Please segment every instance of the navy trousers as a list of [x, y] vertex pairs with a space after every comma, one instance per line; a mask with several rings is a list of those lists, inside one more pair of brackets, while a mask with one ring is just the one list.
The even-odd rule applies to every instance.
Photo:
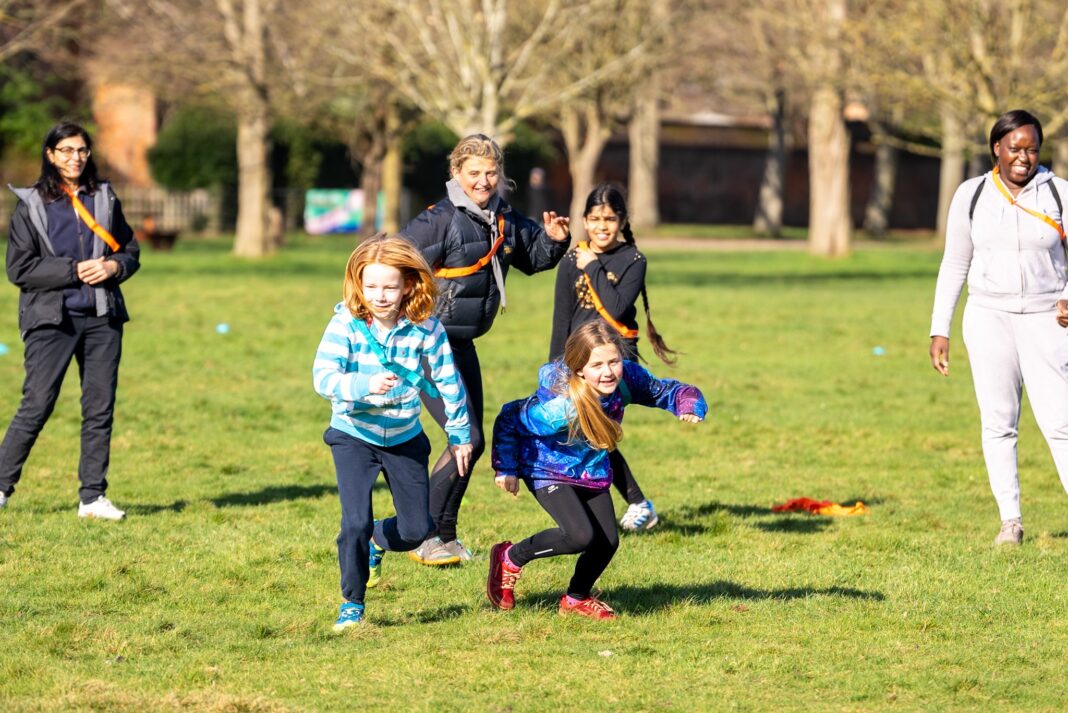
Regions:
[[24, 337], [25, 346], [23, 397], [0, 445], [0, 491], [10, 495], [21, 478], [23, 467], [37, 438], [54, 409], [67, 370], [73, 357], [77, 361], [82, 390], [81, 403], [82, 420], [80, 461], [78, 473], [81, 485], [79, 495], [83, 503], [91, 502], [106, 492], [114, 408], [123, 332], [122, 325], [105, 317], [85, 316], [66, 316], [60, 325], [35, 328]]
[[[342, 595], [348, 602], [363, 603], [369, 574], [369, 539], [373, 534], [376, 544], [390, 551], [409, 551], [419, 546], [435, 526], [429, 512], [428, 484], [428, 467], [431, 445], [424, 432], [406, 442], [390, 447], [373, 445], [333, 428], [328, 428], [324, 434], [324, 442], [330, 446], [335, 465], [341, 509], [340, 531], [337, 540]], [[384, 474], [393, 499], [396, 516], [373, 523], [372, 489], [380, 472]]]

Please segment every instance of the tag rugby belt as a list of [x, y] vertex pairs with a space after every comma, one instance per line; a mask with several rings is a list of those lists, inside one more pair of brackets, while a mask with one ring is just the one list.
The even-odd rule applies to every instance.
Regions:
[[[589, 295], [598, 314], [623, 337], [627, 339], [636, 339], [639, 335], [638, 329], [631, 329], [614, 318], [603, 305], [603, 303], [594, 289], [590, 280], [587, 274], [583, 273], [582, 277], [588, 290]], [[589, 249], [587, 241], [581, 241], [578, 246], [582, 249]]]
[[71, 199], [73, 207], [77, 214], [91, 231], [99, 237], [111, 248], [113, 252], [119, 252], [121, 247], [117, 240], [105, 229], [101, 226], [89, 212], [77, 196], [76, 192], [70, 190], [68, 187], [64, 186], [64, 190]]
[[505, 235], [505, 221], [503, 215], [498, 214], [497, 219], [497, 238], [493, 243], [488, 253], [472, 265], [464, 267], [446, 268], [440, 268], [434, 272], [436, 277], [447, 278], [455, 278], [468, 276], [477, 272], [488, 264], [492, 259], [504, 241]]

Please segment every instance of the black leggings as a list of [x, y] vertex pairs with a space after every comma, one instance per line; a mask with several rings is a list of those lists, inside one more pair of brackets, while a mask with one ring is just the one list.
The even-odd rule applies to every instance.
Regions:
[[[431, 513], [436, 529], [430, 536], [438, 535], [446, 542], [456, 539], [458, 514], [470, 477], [459, 477], [457, 466], [450, 450], [446, 448], [434, 465], [430, 480], [429, 500]], [[469, 474], [485, 450], [483, 430], [483, 415], [484, 411], [482, 379], [479, 360], [473, 340], [450, 340], [455, 367], [464, 385], [467, 396], [467, 407], [471, 433], [472, 452], [469, 465]], [[428, 412], [440, 426], [444, 426], [446, 419], [443, 400], [433, 399], [421, 392], [422, 401]]]
[[617, 449], [610, 452], [608, 457], [613, 476], [612, 484], [628, 504], [638, 504], [644, 501], [645, 497], [622, 453]]
[[577, 560], [574, 573], [567, 590], [568, 595], [580, 599], [590, 596], [593, 585], [611, 561], [618, 547], [619, 540], [610, 490], [595, 490], [563, 484], [554, 484], [534, 491], [534, 497], [560, 527], [545, 530], [514, 544], [509, 552], [509, 558], [516, 565], [521, 567], [535, 559], [561, 555], [581, 553]]

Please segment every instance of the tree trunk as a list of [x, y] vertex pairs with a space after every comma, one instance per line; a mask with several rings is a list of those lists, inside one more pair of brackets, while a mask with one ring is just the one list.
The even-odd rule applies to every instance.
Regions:
[[238, 163], [238, 210], [234, 254], [245, 257], [260, 257], [274, 252], [276, 246], [268, 231], [269, 190], [271, 185], [269, 130], [267, 107], [261, 102], [254, 100], [246, 103], [238, 117], [237, 147]]
[[1056, 175], [1063, 178], [1068, 176], [1068, 136], [1061, 136], [1054, 140], [1053, 145], [1053, 154], [1052, 169]]
[[365, 151], [360, 158], [361, 170], [360, 186], [364, 200], [363, 213], [359, 233], [363, 238], [372, 235], [376, 232], [378, 194], [382, 186], [383, 166], [386, 151], [386, 143], [384, 132], [376, 131], [365, 146]]
[[954, 194], [962, 179], [965, 167], [965, 140], [962, 126], [950, 110], [944, 109], [941, 114], [942, 150], [940, 170], [937, 222], [936, 231], [939, 239], [944, 239], [950, 203]]
[[758, 202], [753, 221], [753, 228], [755, 232], [777, 238], [781, 236], [784, 207], [784, 188], [786, 161], [785, 128], [785, 92], [779, 88], [769, 99], [769, 105], [772, 121], [764, 172], [758, 194]]
[[401, 200], [403, 188], [402, 173], [402, 137], [399, 130], [395, 128], [388, 133], [382, 173], [382, 188], [384, 195], [384, 213], [382, 217], [382, 229], [386, 232], [391, 234], [400, 230], [401, 224]]
[[848, 131], [842, 116], [843, 102], [840, 94], [834, 86], [826, 84], [816, 87], [811, 101], [808, 136], [808, 156], [810, 187], [809, 249], [812, 254], [833, 257], [843, 256], [849, 253], [851, 233], [849, 175], [849, 140]]
[[881, 140], [885, 133], [881, 127], [873, 126], [873, 136], [876, 140], [875, 163], [872, 189], [865, 211], [864, 229], [870, 234], [877, 237], [885, 237], [889, 226], [889, 216], [893, 201], [899, 155], [897, 149]]
[[611, 135], [611, 131], [601, 114], [599, 109], [591, 104], [581, 114], [576, 110], [568, 108], [563, 110], [561, 120], [561, 129], [568, 157], [568, 162], [572, 185], [572, 194], [570, 206], [570, 233], [575, 240], [584, 240], [585, 234], [582, 219], [586, 199], [594, 187], [595, 171], [605, 145]]
[[660, 221], [658, 205], [658, 178], [660, 123], [658, 100], [659, 96], [659, 81], [654, 73], [642, 83], [635, 98], [633, 114], [628, 126], [629, 142], [629, 186], [628, 197], [630, 220], [635, 233], [656, 227]]

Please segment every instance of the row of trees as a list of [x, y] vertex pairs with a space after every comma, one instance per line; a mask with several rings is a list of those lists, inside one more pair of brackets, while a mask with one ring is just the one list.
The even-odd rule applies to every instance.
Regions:
[[[77, 23], [80, 54], [124, 79], [144, 82], [166, 99], [212, 101], [223, 104], [237, 120], [240, 210], [234, 251], [253, 257], [273, 250], [267, 231], [270, 127], [281, 119], [314, 125], [340, 138], [360, 161], [365, 191], [387, 194], [387, 223], [395, 218], [400, 186], [400, 140], [419, 116], [436, 118], [459, 135], [481, 130], [507, 143], [518, 122], [535, 121], [558, 130], [573, 178], [572, 216], [578, 214], [609, 136], [627, 127], [632, 151], [628, 190], [637, 224], [657, 223], [656, 185], [659, 108], [682, 95], [716, 96], [734, 111], [766, 113], [771, 124], [768, 158], [754, 226], [775, 235], [782, 226], [783, 174], [790, 127], [800, 127], [809, 152], [811, 249], [823, 255], [848, 253], [853, 226], [849, 212], [849, 134], [844, 116], [847, 104], [863, 105], [877, 149], [877, 175], [865, 223], [871, 232], [883, 232], [892, 197], [897, 151], [906, 150], [942, 157], [939, 226], [942, 230], [950, 196], [971, 162], [973, 171], [986, 161], [984, 134], [993, 118], [1008, 108], [1027, 106], [1045, 119], [1048, 137], [1058, 139], [1068, 123], [1068, 104], [1062, 97], [1068, 74], [1068, 6], [1059, 0], [511, 0], [199, 0], [70, 0], [58, 11], [46, 3], [0, 0], [0, 59], [41, 42], [47, 31]], [[1068, 140], [1054, 141], [1059, 160], [1068, 164]]]

